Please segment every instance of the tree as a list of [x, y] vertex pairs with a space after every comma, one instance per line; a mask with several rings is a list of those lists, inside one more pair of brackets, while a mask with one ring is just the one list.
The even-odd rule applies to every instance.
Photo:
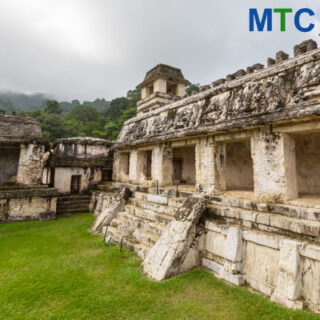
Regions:
[[75, 119], [82, 122], [91, 121], [97, 121], [99, 117], [99, 115], [95, 108], [91, 106], [84, 105], [81, 105], [77, 106], [70, 111], [66, 117], [68, 119]]
[[190, 94], [194, 91], [199, 92], [200, 90], [200, 84], [198, 83], [196, 84], [191, 84], [186, 88], [186, 92], [188, 95], [192, 95]]
[[62, 110], [60, 108], [59, 103], [55, 100], [49, 100], [46, 102], [45, 113], [52, 114], [61, 114]]
[[40, 118], [41, 125], [44, 137], [50, 141], [51, 142], [59, 138], [65, 137], [67, 133], [64, 121], [58, 114], [52, 113], [44, 113]]

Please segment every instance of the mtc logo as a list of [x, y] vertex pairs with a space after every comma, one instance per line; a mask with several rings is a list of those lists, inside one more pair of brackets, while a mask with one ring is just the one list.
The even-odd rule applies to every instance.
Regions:
[[[272, 24], [273, 14], [279, 14], [280, 22], [280, 31], [286, 31], [286, 20], [287, 14], [290, 14], [294, 11], [290, 8], [273, 8], [275, 9], [268, 8], [264, 9], [262, 16], [260, 18], [256, 8], [249, 8], [249, 31], [255, 31], [255, 24], [258, 31], [264, 31], [265, 27], [267, 31], [272, 31]], [[315, 26], [313, 23], [308, 23], [310, 24], [301, 26], [300, 20], [303, 15], [306, 15], [310, 17], [315, 15], [314, 11], [308, 8], [301, 8], [295, 13], [294, 18], [294, 22], [295, 26], [299, 31], [304, 32], [308, 32], [312, 31]]]

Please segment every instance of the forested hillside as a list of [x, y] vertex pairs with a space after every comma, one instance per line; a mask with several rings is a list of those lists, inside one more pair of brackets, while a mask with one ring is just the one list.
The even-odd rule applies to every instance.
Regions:
[[[28, 95], [9, 92], [0, 92], [0, 108], [10, 113], [14, 111], [18, 113], [23, 113], [38, 120], [41, 124], [44, 137], [51, 142], [58, 138], [66, 137], [85, 136], [89, 136], [112, 140], [116, 139], [121, 129], [123, 122], [135, 116], [136, 112], [136, 103], [141, 97], [141, 92], [137, 89], [128, 91], [126, 96], [113, 99], [111, 102], [98, 98], [93, 101], [85, 101], [81, 102], [75, 99], [70, 102], [64, 101], [60, 102], [50, 99], [42, 94], [34, 94]], [[188, 95], [195, 91], [199, 91], [200, 84], [191, 84], [186, 91]]]
[[41, 125], [44, 137], [51, 142], [58, 138], [80, 136], [90, 136], [112, 140], [116, 139], [124, 121], [135, 116], [136, 110], [136, 102], [141, 98], [140, 90], [130, 90], [125, 97], [114, 98], [111, 102], [101, 99], [97, 99], [91, 102], [89, 101], [80, 102], [78, 99], [71, 102], [59, 102], [55, 100], [51, 100], [41, 94], [28, 95], [12, 93], [0, 93], [0, 109], [6, 110], [8, 114], [13, 111], [32, 117], [39, 121]]

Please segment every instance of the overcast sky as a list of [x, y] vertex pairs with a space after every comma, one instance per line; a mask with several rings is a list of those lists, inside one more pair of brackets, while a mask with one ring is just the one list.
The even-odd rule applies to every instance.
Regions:
[[[217, 0], [0, 0], [0, 90], [10, 90], [29, 93], [43, 92], [59, 99], [94, 99], [98, 97], [109, 99], [122, 95], [142, 81], [146, 71], [159, 63], [164, 63], [181, 68], [186, 78], [194, 83], [208, 84], [217, 79], [258, 62], [265, 64], [268, 56], [274, 57], [277, 50], [283, 50], [292, 55], [293, 45], [311, 37], [319, 43], [320, 23], [320, 1], [311, 1]], [[303, 33], [295, 30], [293, 23], [293, 15], [288, 15], [287, 32], [279, 32], [279, 19], [274, 19], [273, 32], [253, 33], [248, 32], [248, 11], [250, 7], [264, 8], [287, 7], [296, 10], [302, 7], [309, 7], [317, 13], [313, 21], [317, 25], [312, 33]], [[301, 21], [308, 23], [310, 19]]]

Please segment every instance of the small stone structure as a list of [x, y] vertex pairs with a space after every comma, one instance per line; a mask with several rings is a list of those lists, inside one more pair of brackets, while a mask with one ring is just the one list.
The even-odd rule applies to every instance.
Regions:
[[[258, 63], [227, 76], [227, 80], [220, 79], [196, 94], [179, 100], [149, 106], [146, 88], [154, 79], [150, 70], [141, 86], [144, 98], [137, 104], [137, 117], [125, 122], [117, 140], [114, 162], [114, 187], [131, 189], [131, 196], [112, 213], [112, 218], [99, 227], [105, 235], [135, 250], [143, 260], [144, 269], [148, 276], [159, 280], [179, 273], [200, 264], [212, 271], [217, 276], [236, 285], [246, 284], [281, 304], [297, 309], [306, 308], [320, 313], [320, 62], [320, 51], [314, 41], [310, 40], [295, 47], [293, 59], [280, 50], [274, 59], [268, 59], [267, 68]], [[189, 198], [206, 196], [206, 207], [195, 227], [179, 229], [181, 218], [179, 208], [186, 206], [184, 219], [192, 209]], [[97, 206], [96, 215], [102, 214], [110, 201], [111, 194], [95, 194]], [[190, 242], [197, 253], [181, 268], [182, 259]], [[172, 78], [174, 83], [179, 84], [181, 76]], [[166, 260], [165, 254], [172, 255]]]
[[138, 115], [148, 112], [151, 110], [155, 110], [169, 103], [182, 98], [185, 94], [185, 87], [191, 83], [185, 79], [180, 69], [176, 68], [166, 65], [162, 64], [158, 64], [157, 66], [148, 71], [143, 82], [138, 85], [137, 88], [141, 89], [141, 100], [137, 104], [137, 111]]
[[57, 191], [41, 184], [41, 180], [43, 168], [48, 155], [47, 151], [49, 146], [42, 136], [40, 125], [35, 119], [12, 115], [7, 115], [3, 112], [0, 112], [0, 222], [30, 220], [38, 219], [43, 220], [55, 218], [56, 210], [56, 203]]
[[65, 194], [74, 193], [85, 193], [98, 183], [102, 181], [112, 181], [112, 173], [113, 159], [112, 142], [103, 139], [87, 137], [62, 138], [55, 141], [53, 150], [43, 174], [43, 181], [55, 188], [61, 193]]

